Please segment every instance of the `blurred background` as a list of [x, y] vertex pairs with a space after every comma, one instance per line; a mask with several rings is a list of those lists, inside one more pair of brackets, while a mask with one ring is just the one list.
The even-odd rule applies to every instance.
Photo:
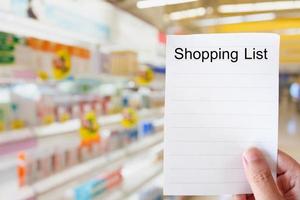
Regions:
[[[279, 147], [300, 161], [300, 102], [300, 1], [198, 0], [10, 0], [0, 0], [0, 183], [0, 199], [49, 200], [135, 199], [142, 200], [162, 200], [163, 179], [162, 175], [163, 125], [165, 67], [165, 47], [167, 34], [189, 34], [243, 32], [268, 32], [277, 33], [281, 35], [280, 64], [280, 86]], [[220, 200], [231, 199], [230, 195], [218, 197], [165, 197], [165, 199], [211, 199]]]

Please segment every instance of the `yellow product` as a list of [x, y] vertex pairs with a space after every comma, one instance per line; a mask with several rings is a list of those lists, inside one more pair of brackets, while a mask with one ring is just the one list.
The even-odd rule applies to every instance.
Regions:
[[38, 76], [41, 80], [45, 80], [44, 81], [49, 79], [48, 73], [45, 71], [40, 70], [39, 72], [38, 70]]
[[57, 80], [61, 80], [66, 78], [70, 75], [71, 69], [71, 58], [69, 52], [66, 50], [59, 50], [56, 54], [53, 60], [53, 74], [55, 79]]
[[17, 119], [13, 119], [15, 120], [12, 120], [11, 124], [11, 128], [14, 129], [20, 129], [25, 127], [25, 122], [23, 120]]
[[121, 122], [121, 125], [126, 128], [132, 128], [136, 126], [138, 122], [138, 117], [137, 113], [134, 109], [130, 108], [125, 108], [123, 111], [123, 118]]
[[152, 69], [148, 67], [145, 67], [139, 71], [137, 77], [135, 78], [135, 82], [139, 85], [144, 86], [149, 84], [153, 81], [154, 77], [154, 74]]
[[70, 119], [70, 115], [67, 113], [62, 113], [59, 118], [59, 121], [62, 122], [68, 121]]
[[94, 143], [100, 142], [100, 138], [101, 140], [99, 133], [100, 127], [97, 121], [97, 118], [95, 113], [93, 112], [89, 112], [85, 114], [81, 121], [81, 127], [79, 131], [80, 132], [81, 142], [81, 146], [89, 146], [93, 144]]
[[42, 120], [43, 124], [47, 124], [45, 125], [50, 124], [54, 122], [54, 116], [52, 115], [45, 115]]
[[5, 123], [2, 121], [0, 121], [0, 132], [4, 131], [5, 129]]
[[6, 123], [9, 123], [5, 120], [8, 118], [9, 112], [9, 105], [7, 104], [3, 104], [1, 105], [0, 103], [0, 132], [5, 131], [8, 127], [7, 128], [8, 124]]

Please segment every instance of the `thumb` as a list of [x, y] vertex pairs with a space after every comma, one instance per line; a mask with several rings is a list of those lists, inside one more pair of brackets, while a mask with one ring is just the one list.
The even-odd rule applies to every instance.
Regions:
[[243, 156], [243, 162], [246, 175], [247, 178], [253, 192], [256, 200], [278, 200], [282, 199], [275, 183], [272, 176], [271, 171], [266, 160], [261, 152], [256, 148], [251, 148], [245, 152]]

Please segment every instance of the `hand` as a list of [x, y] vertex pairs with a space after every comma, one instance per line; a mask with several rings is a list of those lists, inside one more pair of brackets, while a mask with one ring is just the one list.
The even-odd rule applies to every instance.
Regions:
[[239, 195], [235, 196], [235, 200], [296, 200], [300, 200], [300, 164], [296, 161], [286, 154], [280, 151], [278, 153], [277, 179], [278, 180], [274, 181], [269, 167], [266, 160], [263, 155], [257, 148], [252, 148], [245, 152], [243, 159], [243, 163], [246, 176], [253, 192], [253, 194], [247, 195]]

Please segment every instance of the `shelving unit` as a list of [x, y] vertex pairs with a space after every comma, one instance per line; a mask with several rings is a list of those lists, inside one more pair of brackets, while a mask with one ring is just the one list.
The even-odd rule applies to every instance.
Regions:
[[10, 153], [14, 151], [17, 151], [21, 149], [26, 149], [36, 145], [36, 141], [34, 132], [30, 129], [28, 128], [27, 128], [19, 130], [11, 131], [3, 133], [0, 134], [0, 155], [2, 155]]
[[[144, 136], [120, 149], [107, 153], [87, 161], [83, 161], [71, 167], [65, 169], [40, 180], [32, 185], [23, 187], [19, 189], [16, 172], [17, 160], [17, 153], [23, 149], [29, 156], [36, 157], [30, 152], [35, 151], [38, 156], [43, 155], [43, 152], [70, 146], [78, 145], [80, 138], [77, 132], [81, 125], [80, 119], [74, 119], [61, 123], [57, 122], [50, 125], [36, 126], [0, 133], [0, 161], [4, 163], [0, 170], [4, 180], [0, 185], [4, 191], [0, 194], [0, 199], [11, 199], [30, 200], [35, 199], [42, 200], [65, 199], [66, 192], [103, 172], [123, 166], [126, 166], [135, 159], [140, 159], [144, 161], [155, 148], [162, 146], [163, 138], [163, 133], [160, 132], [163, 125], [163, 107], [158, 108], [138, 110], [138, 116], [140, 120], [146, 120], [153, 121], [153, 127], [160, 127], [154, 130], [158, 132], [152, 135]], [[0, 32], [4, 32], [37, 39], [84, 49], [90, 51], [91, 61], [99, 61], [93, 56], [98, 56], [104, 45], [109, 45], [105, 38], [96, 37], [92, 37], [55, 26], [48, 21], [43, 21], [44, 17], [36, 20], [15, 15], [12, 13], [0, 11], [0, 17], [2, 20], [0, 26]], [[149, 163], [137, 172], [139, 175], [124, 176], [124, 182], [115, 190], [110, 191], [100, 197], [106, 199], [124, 199], [136, 192], [147, 183], [162, 172], [162, 162]], [[14, 75], [26, 66], [17, 62], [11, 65], [3, 65], [1, 70], [3, 73], [0, 83], [7, 85], [30, 83], [42, 86], [47, 85], [58, 85], [57, 81], [51, 79], [46, 81], [40, 82], [40, 80], [28, 78], [16, 78]], [[77, 79], [95, 79], [102, 83], [110, 83], [118, 84], [126, 82], [126, 90], [136, 75], [118, 75], [102, 73], [92, 73], [88, 70], [84, 71], [73, 76]], [[120, 122], [123, 118], [122, 114], [113, 114], [115, 115], [102, 116], [97, 119], [104, 138], [112, 129], [118, 131], [122, 129]], [[164, 96], [157, 92], [164, 89], [164, 85], [160, 85], [160, 79], [159, 82], [148, 86], [150, 90], [156, 92], [150, 95], [154, 102], [153, 105], [163, 105], [156, 101]], [[35, 64], [34, 68], [43, 66]], [[157, 34], [153, 34], [154, 42]]]
[[155, 176], [155, 177], [138, 189], [139, 190], [135, 192], [131, 194], [131, 195], [127, 197], [127, 200], [135, 200], [139, 198], [139, 194], [138, 193], [142, 191], [144, 189], [155, 186], [155, 187], [162, 188], [163, 188], [163, 175], [162, 170], [160, 173]]
[[141, 170], [137, 171], [137, 174], [139, 174], [139, 176], [133, 176], [125, 178], [124, 183], [118, 188], [114, 191], [110, 192], [106, 195], [105, 195], [100, 199], [107, 200], [118, 200], [125, 199], [129, 197], [140, 189], [146, 184], [158, 176], [162, 173], [163, 167], [162, 163], [161, 162], [159, 163], [155, 163], [151, 164], [147, 167], [146, 167]]
[[4, 12], [0, 12], [1, 23], [0, 26], [0, 31], [2, 31], [20, 35], [39, 38], [40, 39], [48, 40], [65, 44], [85, 47], [89, 47], [93, 45], [101, 44], [101, 41], [97, 38], [91, 36], [87, 37], [81, 34], [73, 32], [66, 31], [66, 30], [50, 24], [46, 24], [42, 22], [35, 20], [18, 16]]
[[163, 138], [163, 133], [156, 133], [156, 134], [146, 137], [123, 148], [124, 149], [117, 150], [108, 154], [92, 160], [86, 162], [73, 167], [36, 183], [31, 186], [25, 187], [19, 190], [17, 194], [17, 199], [25, 199], [29, 197], [36, 196], [47, 195], [47, 193], [52, 192], [57, 189], [61, 192], [75, 183], [73, 182], [82, 178], [88, 177], [89, 173], [93, 172], [95, 170], [100, 170], [104, 168], [114, 164], [117, 162], [120, 164], [142, 152], [162, 142]]
[[[135, 161], [138, 162], [144, 162], [143, 166], [135, 170], [133, 174], [125, 175], [124, 180], [120, 187], [108, 192], [99, 198], [99, 199], [108, 200], [117, 200], [126, 199], [132, 196], [142, 188], [154, 179], [161, 175], [163, 170], [163, 166], [162, 161], [153, 161], [153, 158], [148, 158], [150, 159], [146, 161], [147, 157], [140, 161]], [[152, 150], [152, 154], [155, 154], [156, 157], [158, 153], [162, 153], [163, 147], [163, 143], [159, 143], [161, 144], [155, 146]], [[136, 174], [140, 174], [137, 177]]]
[[[14, 131], [8, 131], [0, 134], [0, 155], [5, 154], [34, 146], [36, 143], [36, 139], [40, 139], [42, 138], [55, 136], [67, 134], [75, 132], [80, 128], [80, 119], [73, 119], [63, 123], [54, 123], [50, 125], [23, 129]], [[99, 117], [98, 121], [102, 128], [103, 127], [111, 126], [120, 122], [122, 118], [122, 114], [111, 115], [107, 116]], [[158, 108], [156, 109], [148, 109], [140, 110], [138, 113], [141, 118], [144, 118], [157, 115], [163, 115], [163, 108]]]

